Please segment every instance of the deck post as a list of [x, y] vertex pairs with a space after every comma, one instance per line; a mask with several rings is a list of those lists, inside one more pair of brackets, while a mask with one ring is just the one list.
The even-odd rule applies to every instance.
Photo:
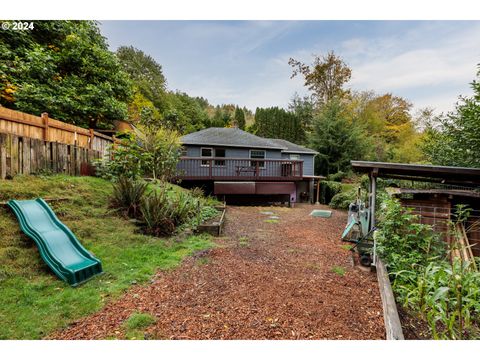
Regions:
[[373, 171], [370, 175], [370, 225], [370, 229], [372, 229], [375, 225], [376, 221], [375, 217], [376, 199], [376, 175]]
[[[370, 214], [370, 226], [369, 230], [373, 229], [375, 227], [376, 223], [375, 213], [376, 209], [376, 181], [378, 173], [378, 168], [374, 168], [370, 174], [370, 182], [369, 180], [371, 193], [370, 194], [370, 204], [369, 208]], [[377, 265], [376, 246], [376, 242], [374, 237], [372, 263], [373, 267]]]
[[314, 179], [311, 179], [309, 182], [309, 200], [310, 204], [313, 204], [314, 202]]

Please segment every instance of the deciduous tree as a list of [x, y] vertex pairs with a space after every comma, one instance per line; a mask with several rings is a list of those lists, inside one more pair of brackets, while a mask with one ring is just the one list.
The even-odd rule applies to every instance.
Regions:
[[324, 104], [336, 97], [342, 97], [346, 92], [344, 85], [351, 79], [351, 70], [341, 58], [332, 51], [324, 56], [315, 55], [312, 65], [308, 65], [300, 61], [290, 58], [288, 63], [294, 69], [291, 78], [301, 74], [304, 78], [304, 84], [312, 93], [318, 105]]
[[131, 83], [128, 76], [122, 69], [116, 56], [109, 51], [105, 38], [101, 35], [96, 22], [90, 21], [36, 21], [34, 29], [27, 31], [12, 31], [0, 30], [0, 104], [6, 107], [38, 115], [43, 112], [47, 112], [54, 118], [80, 126], [96, 128], [112, 126], [113, 120], [127, 118], [127, 103], [131, 95]]

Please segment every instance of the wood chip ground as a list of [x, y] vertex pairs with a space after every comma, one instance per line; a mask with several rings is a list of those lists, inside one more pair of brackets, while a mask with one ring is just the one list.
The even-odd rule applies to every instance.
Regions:
[[[323, 206], [300, 205], [294, 208], [274, 207], [228, 207], [224, 238], [218, 239], [216, 248], [198, 253], [188, 258], [176, 270], [159, 272], [149, 284], [133, 286], [126, 294], [97, 313], [78, 321], [63, 331], [53, 334], [51, 338], [62, 339], [86, 339], [123, 338], [125, 334], [123, 324], [133, 312], [150, 313], [157, 321], [143, 332], [146, 339], [383, 339], [385, 331], [383, 323], [382, 308], [375, 274], [353, 266], [350, 251], [341, 246], [340, 235], [346, 223], [346, 212], [334, 211], [331, 218], [321, 218], [308, 216], [313, 209], [328, 209]], [[273, 212], [279, 219], [272, 219], [264, 212]]]

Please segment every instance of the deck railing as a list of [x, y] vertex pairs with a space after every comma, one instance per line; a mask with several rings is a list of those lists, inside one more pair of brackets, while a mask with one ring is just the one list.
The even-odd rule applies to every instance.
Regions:
[[263, 180], [284, 181], [301, 180], [303, 177], [303, 161], [296, 160], [274, 159], [257, 159], [235, 158], [211, 158], [189, 157], [182, 157], [177, 166], [177, 178], [185, 180], [235, 180], [239, 181], [244, 180]]

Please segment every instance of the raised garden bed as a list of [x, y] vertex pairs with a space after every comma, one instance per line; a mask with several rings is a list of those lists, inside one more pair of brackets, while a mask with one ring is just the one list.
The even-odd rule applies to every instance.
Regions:
[[207, 233], [214, 236], [222, 236], [225, 221], [225, 217], [226, 209], [225, 205], [222, 206], [216, 206], [215, 208], [220, 211], [218, 215], [204, 222], [198, 226], [196, 231], [199, 233]]
[[384, 320], [387, 340], [404, 340], [404, 336], [396, 303], [387, 271], [383, 262], [379, 259], [377, 259], [376, 269], [378, 284], [382, 301]]

